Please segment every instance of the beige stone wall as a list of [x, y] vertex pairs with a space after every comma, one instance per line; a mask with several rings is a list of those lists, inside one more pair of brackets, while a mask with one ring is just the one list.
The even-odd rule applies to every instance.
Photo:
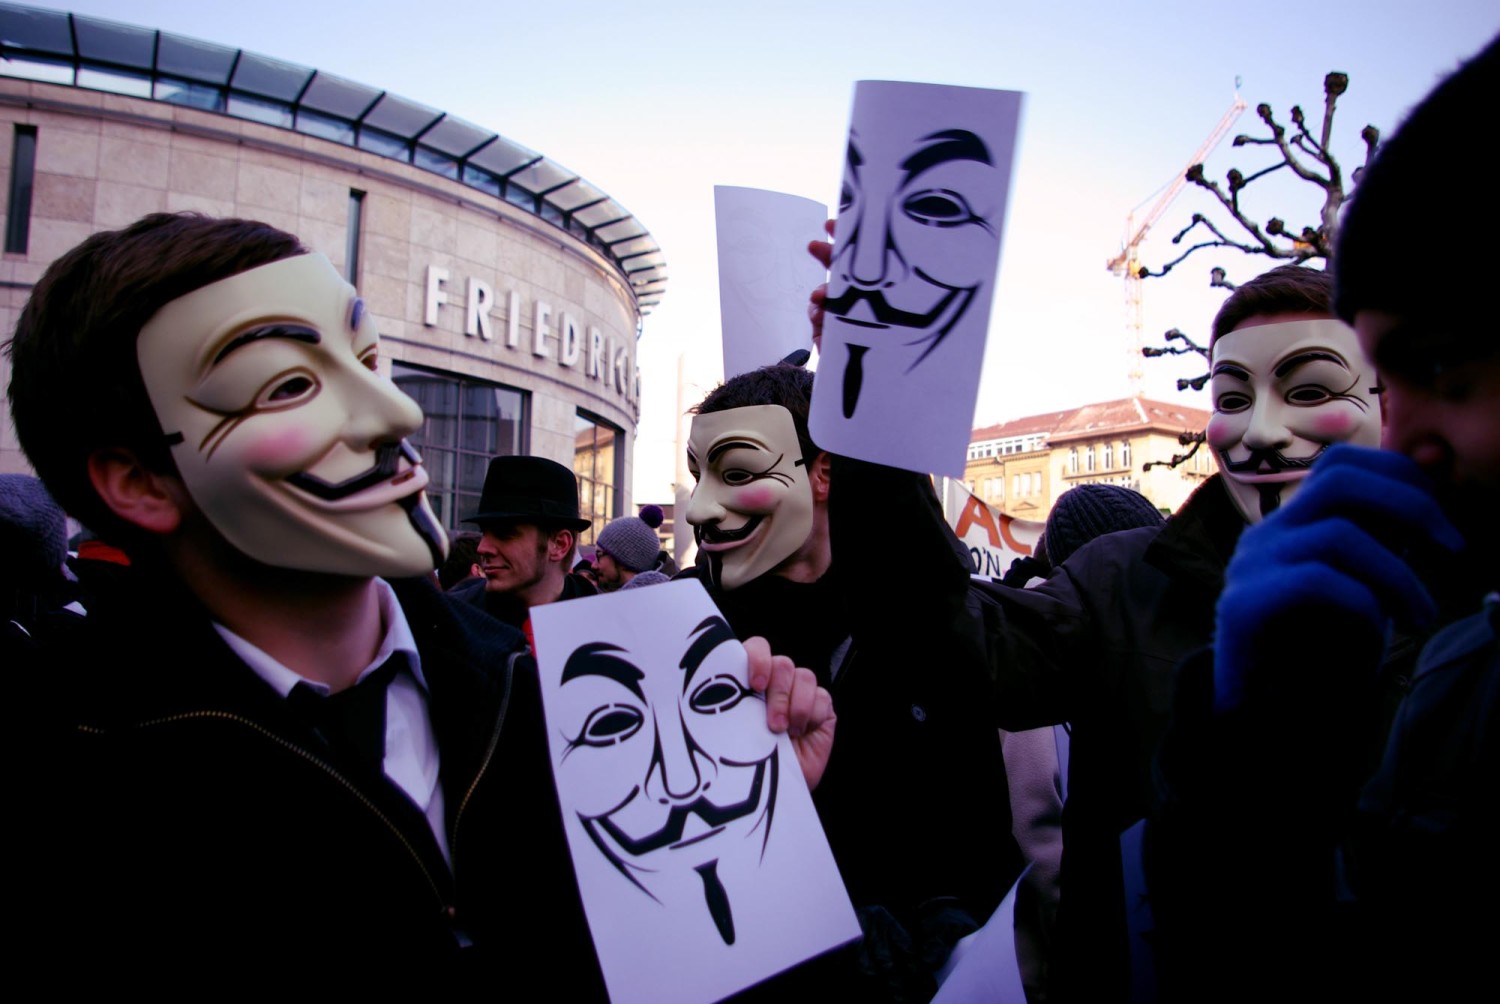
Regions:
[[[62, 86], [0, 78], [0, 193], [8, 189], [14, 123], [37, 127], [36, 174], [28, 254], [0, 256], [0, 322], [7, 338], [30, 287], [53, 259], [95, 231], [124, 226], [148, 212], [189, 210], [257, 218], [298, 235], [344, 271], [351, 188], [365, 191], [358, 285], [382, 331], [382, 357], [502, 383], [531, 393], [530, 451], [572, 466], [575, 415], [580, 408], [623, 428], [628, 435], [621, 512], [630, 512], [630, 455], [639, 408], [636, 396], [635, 346], [637, 321], [634, 299], [619, 273], [596, 251], [551, 224], [475, 189], [400, 162], [299, 133], [188, 108]], [[473, 279], [493, 289], [492, 340], [464, 333], [466, 289]], [[428, 267], [448, 270], [447, 304], [438, 309], [436, 325], [425, 324]], [[583, 358], [572, 368], [557, 361], [564, 317], [571, 318], [584, 340]], [[26, 470], [7, 412], [0, 424], [0, 471]], [[601, 377], [587, 372], [590, 330], [598, 332], [611, 357]], [[534, 352], [536, 303], [550, 306], [551, 336]], [[514, 346], [507, 345], [512, 292], [518, 300]], [[0, 382], [9, 383], [9, 364], [0, 360]], [[624, 350], [618, 382], [613, 358]]]

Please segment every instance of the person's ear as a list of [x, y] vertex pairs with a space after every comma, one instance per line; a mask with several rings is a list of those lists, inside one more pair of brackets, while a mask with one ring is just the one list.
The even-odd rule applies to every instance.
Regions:
[[552, 562], [562, 561], [572, 550], [574, 543], [574, 531], [567, 529], [560, 529], [549, 535], [547, 550], [547, 559]]
[[819, 453], [807, 467], [810, 481], [815, 502], [824, 502], [828, 500], [831, 483], [831, 458], [828, 452], [824, 451]]
[[182, 522], [186, 500], [185, 490], [177, 478], [150, 471], [130, 449], [110, 448], [95, 451], [89, 455], [87, 463], [91, 484], [101, 500], [117, 517], [150, 533], [163, 536], [173, 533]]

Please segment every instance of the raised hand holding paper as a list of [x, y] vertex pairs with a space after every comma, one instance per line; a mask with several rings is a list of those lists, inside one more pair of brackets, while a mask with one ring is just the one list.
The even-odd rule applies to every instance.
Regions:
[[724, 369], [724, 379], [779, 361], [795, 350], [812, 348], [811, 333], [805, 310], [808, 291], [823, 281], [822, 268], [807, 253], [808, 242], [822, 238], [827, 209], [822, 203], [789, 194], [750, 188], [719, 186], [714, 188]]
[[685, 581], [533, 608], [549, 742], [562, 812], [584, 905], [612, 1001], [689, 1002], [718, 1000], [858, 936], [859, 928], [811, 802], [789, 739], [767, 730], [765, 701], [748, 688], [746, 653], [699, 583]]
[[884, 81], [857, 83], [827, 295], [823, 341], [810, 418], [811, 433], [820, 445], [834, 452], [916, 471], [962, 475], [977, 394], [1023, 95], [1015, 92]]

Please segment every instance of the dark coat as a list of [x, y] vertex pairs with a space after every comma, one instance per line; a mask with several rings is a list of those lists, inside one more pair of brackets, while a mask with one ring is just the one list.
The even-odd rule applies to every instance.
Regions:
[[[841, 993], [879, 995], [931, 993], [931, 968], [942, 962], [955, 939], [986, 920], [1022, 866], [1010, 829], [1009, 803], [997, 732], [988, 715], [987, 680], [976, 634], [962, 607], [969, 577], [927, 478], [836, 456], [829, 512], [833, 565], [820, 581], [803, 585], [768, 574], [731, 592], [708, 589], [739, 636], [764, 635], [773, 650], [818, 673], [831, 692], [838, 724], [831, 759], [814, 799], [844, 880], [867, 934], [861, 968], [881, 971], [878, 989], [843, 979]], [[869, 525], [898, 500], [919, 515], [888, 548], [889, 524]]]
[[1223, 573], [1245, 523], [1215, 476], [1199, 487], [1163, 527], [1135, 529], [1102, 536], [1078, 549], [1039, 586], [1029, 590], [976, 582], [975, 589], [994, 681], [994, 708], [998, 724], [1010, 731], [1069, 721], [1071, 730], [1068, 796], [1063, 815], [1064, 845], [1055, 960], [1051, 968], [1066, 999], [1107, 1000], [1124, 996], [1128, 971], [1119, 834], [1147, 815], [1153, 802], [1152, 762], [1169, 720], [1175, 665], [1210, 642]]
[[424, 579], [394, 583], [417, 643], [429, 689], [429, 713], [438, 744], [453, 871], [447, 868], [422, 814], [382, 775], [350, 763], [287, 712], [286, 703], [226, 647], [200, 606], [169, 578], [134, 575], [128, 593], [97, 604], [76, 638], [47, 652], [33, 683], [51, 699], [29, 733], [46, 755], [32, 758], [40, 802], [20, 855], [37, 866], [38, 884], [27, 890], [40, 919], [27, 922], [43, 935], [28, 964], [88, 958], [95, 979], [216, 971], [266, 975], [285, 959], [307, 978], [358, 982], [419, 971], [444, 985], [457, 978], [524, 991], [532, 978], [558, 999], [602, 997], [602, 988], [570, 865], [545, 742], [536, 674], [519, 632], [440, 596]]
[[[1361, 999], [1465, 999], [1491, 979], [1493, 946], [1500, 931], [1493, 909], [1500, 892], [1500, 600], [1492, 594], [1481, 612], [1462, 618], [1423, 643], [1399, 635], [1389, 643], [1379, 673], [1350, 660], [1349, 641], [1313, 615], [1289, 644], [1287, 700], [1262, 708], [1214, 713], [1212, 649], [1189, 661], [1180, 670], [1172, 724], [1159, 755], [1160, 804], [1147, 843], [1162, 993], [1167, 1000], [1262, 1000], [1291, 996]], [[1409, 688], [1393, 717], [1389, 712], [1392, 694]], [[1377, 757], [1368, 755], [1372, 736], [1382, 745]]]

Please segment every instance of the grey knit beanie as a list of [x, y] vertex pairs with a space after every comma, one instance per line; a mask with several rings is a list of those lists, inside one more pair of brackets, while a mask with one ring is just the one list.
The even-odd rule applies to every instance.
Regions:
[[1159, 526], [1164, 523], [1164, 517], [1147, 498], [1138, 492], [1118, 485], [1100, 484], [1083, 484], [1070, 489], [1059, 496], [1047, 520], [1044, 534], [1047, 556], [1053, 567], [1061, 564], [1082, 545], [1100, 535], [1134, 528]]
[[660, 526], [663, 520], [663, 511], [656, 505], [648, 505], [642, 507], [639, 517], [625, 517], [612, 521], [599, 533], [596, 544], [597, 550], [607, 554], [628, 570], [639, 573], [655, 566], [661, 547], [655, 528]]

